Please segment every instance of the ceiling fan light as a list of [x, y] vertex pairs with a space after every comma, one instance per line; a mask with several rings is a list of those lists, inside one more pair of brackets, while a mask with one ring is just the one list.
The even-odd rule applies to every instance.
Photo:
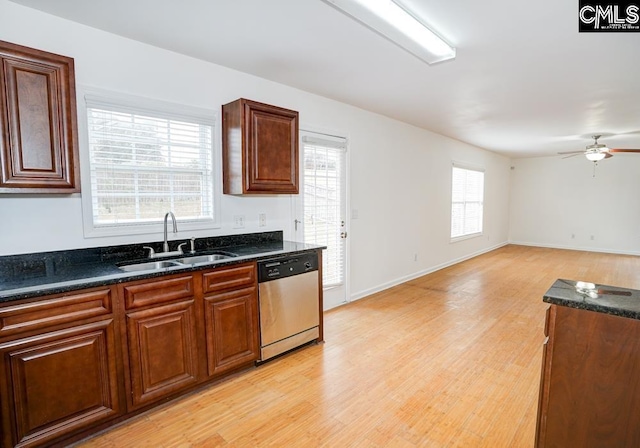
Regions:
[[587, 152], [585, 155], [588, 160], [595, 162], [599, 161], [605, 158], [605, 154], [602, 152]]

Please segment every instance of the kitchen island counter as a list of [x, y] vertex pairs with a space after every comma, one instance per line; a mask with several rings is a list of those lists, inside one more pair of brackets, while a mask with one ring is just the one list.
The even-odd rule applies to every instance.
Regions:
[[637, 290], [570, 280], [558, 279], [543, 296], [543, 301], [552, 304], [602, 313], [634, 319], [640, 319], [640, 291]]
[[535, 447], [539, 448], [565, 446], [640, 446], [640, 291], [617, 287], [565, 280], [557, 280], [544, 296], [543, 300], [551, 304], [546, 313]]

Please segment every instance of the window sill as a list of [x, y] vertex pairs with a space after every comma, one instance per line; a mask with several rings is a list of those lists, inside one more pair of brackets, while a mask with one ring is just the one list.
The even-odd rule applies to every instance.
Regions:
[[[106, 226], [94, 227], [90, 225], [85, 225], [84, 232], [85, 238], [109, 237], [118, 236], [124, 236], [148, 234], [161, 234], [164, 230], [164, 224], [153, 223], [144, 225], [136, 224], [128, 225]], [[182, 222], [178, 221], [177, 224], [179, 232], [197, 230], [211, 230], [220, 229], [221, 225], [214, 221], [202, 221]], [[169, 222], [169, 232], [172, 229], [170, 220]]]
[[457, 242], [475, 238], [483, 236], [483, 232], [477, 232], [479, 233], [475, 233], [461, 236], [453, 238], [450, 239], [450, 243], [455, 243]]

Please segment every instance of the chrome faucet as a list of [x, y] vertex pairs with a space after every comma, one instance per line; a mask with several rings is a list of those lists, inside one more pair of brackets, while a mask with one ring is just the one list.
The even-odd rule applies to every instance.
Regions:
[[164, 241], [163, 250], [165, 253], [169, 252], [169, 248], [167, 230], [168, 217], [170, 216], [172, 220], [173, 226], [173, 233], [177, 233], [178, 232], [176, 220], [174, 213], [170, 211], [165, 214], [164, 221]]
[[[174, 214], [170, 211], [165, 214], [164, 221], [164, 235], [163, 252], [156, 253], [152, 247], [147, 246], [143, 246], [143, 249], [149, 250], [148, 258], [152, 258], [167, 257], [179, 255], [183, 255], [184, 253], [182, 247], [186, 245], [186, 242], [179, 244], [175, 251], [170, 251], [168, 241], [168, 218], [171, 217], [173, 226], [173, 234], [178, 232], [176, 219]], [[193, 242], [192, 247], [193, 249]]]

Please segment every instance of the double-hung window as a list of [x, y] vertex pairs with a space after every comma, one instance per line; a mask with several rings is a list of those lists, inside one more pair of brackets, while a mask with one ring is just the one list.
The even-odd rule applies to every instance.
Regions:
[[452, 170], [452, 195], [451, 218], [451, 237], [452, 241], [481, 234], [483, 230], [483, 210], [484, 188], [484, 171], [480, 169], [463, 166], [454, 164]]
[[86, 111], [89, 160], [90, 193], [84, 183], [84, 207], [85, 233], [90, 236], [101, 235], [156, 232], [167, 211], [172, 211], [183, 227], [192, 228], [215, 227], [214, 142], [215, 112], [129, 97], [86, 94]]

